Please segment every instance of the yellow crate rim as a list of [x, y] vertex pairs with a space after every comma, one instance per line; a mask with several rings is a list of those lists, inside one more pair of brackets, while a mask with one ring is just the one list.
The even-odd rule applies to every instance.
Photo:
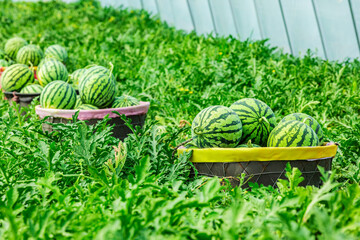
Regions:
[[335, 156], [337, 151], [337, 145], [328, 145], [330, 146], [307, 147], [274, 147], [252, 148], [216, 148], [194, 149], [177, 149], [179, 154], [193, 150], [192, 155], [190, 161], [195, 163], [210, 162], [214, 163], [219, 162], [238, 162], [261, 161], [283, 161], [306, 160], [314, 160], [326, 158], [330, 158]]

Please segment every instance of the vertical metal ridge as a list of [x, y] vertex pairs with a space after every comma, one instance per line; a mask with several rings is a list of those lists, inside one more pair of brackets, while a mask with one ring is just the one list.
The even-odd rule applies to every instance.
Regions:
[[189, 12], [190, 16], [194, 31], [197, 32], [196, 29], [196, 27], [193, 14], [190, 6], [189, 0], [186, 0], [187, 5]]
[[258, 12], [257, 0], [253, 0], [255, 11], [258, 25], [260, 34], [260, 37], [263, 41], [264, 37], [263, 29], [260, 23], [260, 20]]
[[158, 16], [159, 14], [159, 16], [161, 20], [161, 16], [160, 9], [158, 4], [158, 0], [155, 0], [155, 4], [157, 11]]
[[317, 25], [319, 32], [320, 37], [322, 46], [323, 48], [324, 55], [327, 60], [328, 58], [326, 50], [325, 42], [324, 41], [322, 32], [321, 27], [319, 20], [318, 13], [317, 15], [316, 7], [314, 1], [315, 0], [311, 0], [314, 13]]
[[286, 22], [282, 5], [281, 0], [278, 0], [279, 5], [282, 18], [285, 30], [286, 35], [287, 37], [288, 43], [290, 50], [291, 54], [294, 55], [294, 54], [290, 38], [287, 25]]
[[238, 28], [239, 28], [237, 23], [235, 19], [235, 17], [233, 5], [231, 0], [228, 0], [232, 16], [232, 17], [234, 24], [237, 35], [239, 40], [240, 40], [240, 33]]
[[351, 0], [348, 0], [348, 3], [351, 16], [354, 28], [356, 38], [358, 45], [359, 53], [360, 55], [360, 43], [359, 34], [355, 20], [355, 18], [352, 5]]
[[211, 17], [213, 25], [216, 35], [220, 34], [218, 33], [215, 21], [213, 14], [211, 2], [211, 0], [208, 0], [208, 5], [210, 12]]

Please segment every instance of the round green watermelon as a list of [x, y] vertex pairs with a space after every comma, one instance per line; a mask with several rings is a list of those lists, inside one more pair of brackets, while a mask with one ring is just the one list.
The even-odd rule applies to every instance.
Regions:
[[41, 93], [43, 89], [43, 87], [41, 85], [37, 84], [26, 85], [23, 89], [21, 89], [20, 93], [29, 94], [37, 93]]
[[240, 119], [236, 113], [231, 109], [227, 107], [217, 105], [206, 108], [199, 112], [193, 121], [191, 130], [194, 144], [199, 148], [211, 148], [215, 147], [226, 148], [230, 148], [234, 147], [238, 145], [241, 139], [242, 133], [242, 124]]
[[229, 107], [237, 113], [242, 123], [243, 129], [243, 136], [241, 142], [246, 144], [250, 139], [252, 143], [257, 144], [262, 146], [266, 146], [268, 137], [270, 133], [274, 128], [276, 124], [276, 119], [274, 114], [270, 107], [263, 102], [257, 99], [251, 98], [245, 98], [234, 103]]
[[[79, 87], [79, 92], [81, 97], [81, 101], [86, 104], [90, 104], [95, 106], [99, 108], [105, 108], [111, 106], [115, 98], [116, 90], [116, 85], [114, 80], [108, 74], [104, 74], [100, 72], [101, 73], [94, 73], [90, 74], [86, 73], [82, 75]], [[85, 78], [82, 77], [86, 74]]]
[[267, 145], [269, 147], [296, 147], [315, 146], [319, 146], [319, 140], [317, 134], [313, 130], [313, 129], [304, 123], [296, 120], [292, 120], [288, 121], [284, 121], [279, 123], [273, 130], [270, 134]]
[[15, 64], [6, 68], [6, 70], [2, 73], [1, 80], [1, 84], [3, 90], [11, 92], [14, 91], [19, 91], [28, 84], [33, 82], [34, 81], [34, 77], [33, 73], [29, 68], [28, 66], [21, 64]]
[[68, 56], [67, 52], [65, 48], [59, 45], [50, 45], [45, 51], [45, 58], [55, 59], [64, 63], [67, 61], [68, 57]]
[[83, 80], [83, 79], [87, 79], [90, 76], [94, 75], [101, 74], [105, 75], [110, 76], [111, 79], [115, 82], [116, 82], [114, 75], [112, 74], [110, 70], [102, 66], [94, 65], [89, 65], [92, 67], [86, 68], [85, 67], [85, 71], [79, 76], [78, 86], [80, 87], [81, 83]]
[[112, 105], [112, 108], [121, 108], [125, 107], [136, 106], [140, 104], [140, 101], [135, 98], [135, 97], [124, 95], [125, 96], [116, 97]]
[[77, 69], [77, 70], [73, 72], [70, 76], [71, 81], [74, 88], [77, 89], [79, 85], [79, 80], [82, 75], [86, 72], [86, 69]]
[[76, 97], [76, 103], [74, 107], [74, 109], [77, 109], [81, 104], [82, 106], [81, 98], [78, 94]]
[[6, 42], [5, 47], [4, 49], [7, 56], [14, 60], [16, 59], [17, 54], [20, 49], [28, 44], [27, 41], [19, 37], [15, 37], [10, 39]]
[[312, 117], [306, 114], [302, 113], [294, 113], [284, 117], [281, 121], [282, 122], [292, 120], [296, 120], [304, 123], [311, 127], [314, 130], [318, 137], [320, 144], [323, 140], [323, 136], [324, 137], [323, 131], [319, 123]]
[[76, 109], [81, 110], [95, 110], [99, 109], [99, 108], [90, 104], [83, 104], [79, 105]]
[[42, 108], [59, 109], [73, 109], [76, 103], [76, 92], [74, 88], [69, 84], [63, 81], [59, 80], [51, 82], [50, 83], [46, 85], [41, 93], [40, 98], [40, 103]]
[[50, 59], [50, 60], [45, 61], [38, 70], [37, 75], [40, 85], [45, 86], [49, 83], [53, 81], [58, 80], [67, 81], [68, 79], [68, 73], [66, 68], [63, 63], [59, 61], [54, 59]]
[[38, 46], [34, 45], [30, 44], [32, 45], [27, 45], [23, 47], [18, 51], [16, 59], [17, 62], [23, 64], [30, 66], [38, 66], [38, 65], [43, 57], [44, 56], [42, 51]]

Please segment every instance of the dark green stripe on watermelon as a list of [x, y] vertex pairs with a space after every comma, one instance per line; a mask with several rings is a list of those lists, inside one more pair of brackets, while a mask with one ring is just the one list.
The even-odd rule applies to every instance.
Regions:
[[250, 98], [246, 98], [238, 101], [232, 104], [230, 108], [234, 110], [238, 115], [242, 122], [243, 126], [243, 136], [241, 142], [244, 143], [248, 142], [250, 140], [254, 143], [262, 146], [266, 146], [269, 135], [272, 130], [275, 126], [276, 122], [275, 116], [273, 112], [268, 105], [261, 101], [257, 99]]

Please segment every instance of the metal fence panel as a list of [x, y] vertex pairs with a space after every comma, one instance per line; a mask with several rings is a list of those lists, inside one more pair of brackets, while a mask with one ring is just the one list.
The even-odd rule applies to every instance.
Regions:
[[222, 36], [226, 36], [231, 35], [235, 37], [238, 35], [236, 29], [234, 22], [234, 19], [232, 15], [232, 11], [230, 7], [230, 4], [228, 0], [209, 0], [209, 4], [212, 15], [213, 23], [214, 21], [215, 29], [216, 33]]
[[172, 10], [174, 17], [174, 24], [176, 28], [185, 30], [189, 32], [193, 30], [194, 30], [193, 20], [192, 19], [189, 8], [187, 0], [171, 0]]
[[296, 0], [282, 0], [281, 2], [283, 9], [286, 24], [289, 36], [290, 41], [294, 55], [300, 55], [306, 52], [309, 48], [316, 51], [317, 55], [324, 58], [326, 56], [322, 42], [321, 35], [319, 31], [317, 19], [315, 14], [311, 0], [304, 0], [300, 1]]
[[196, 32], [199, 34], [208, 34], [212, 32], [215, 32], [214, 24], [212, 18], [210, 7], [207, 0], [188, 0], [190, 12], [194, 22]]
[[315, 9], [318, 15], [319, 19], [320, 27], [324, 41], [325, 48], [327, 55], [328, 59], [333, 60], [342, 60], [348, 57], [353, 58], [358, 57], [360, 53], [356, 35], [353, 21], [348, 1], [330, 0], [314, 0], [315, 5]]
[[144, 9], [150, 13], [154, 14], [158, 14], [157, 3], [156, 5], [156, 0], [142, 0], [142, 5]]
[[284, 52], [291, 53], [291, 48], [287, 34], [287, 31], [285, 26], [281, 8], [278, 0], [255, 0], [255, 4], [259, 20], [260, 28], [263, 38], [269, 38], [269, 43], [273, 46], [278, 46], [283, 49]]
[[254, 0], [230, 0], [230, 6], [231, 6], [236, 28], [239, 36], [241, 40], [250, 39], [258, 40], [261, 39], [261, 35], [259, 27], [259, 24], [255, 7]]

